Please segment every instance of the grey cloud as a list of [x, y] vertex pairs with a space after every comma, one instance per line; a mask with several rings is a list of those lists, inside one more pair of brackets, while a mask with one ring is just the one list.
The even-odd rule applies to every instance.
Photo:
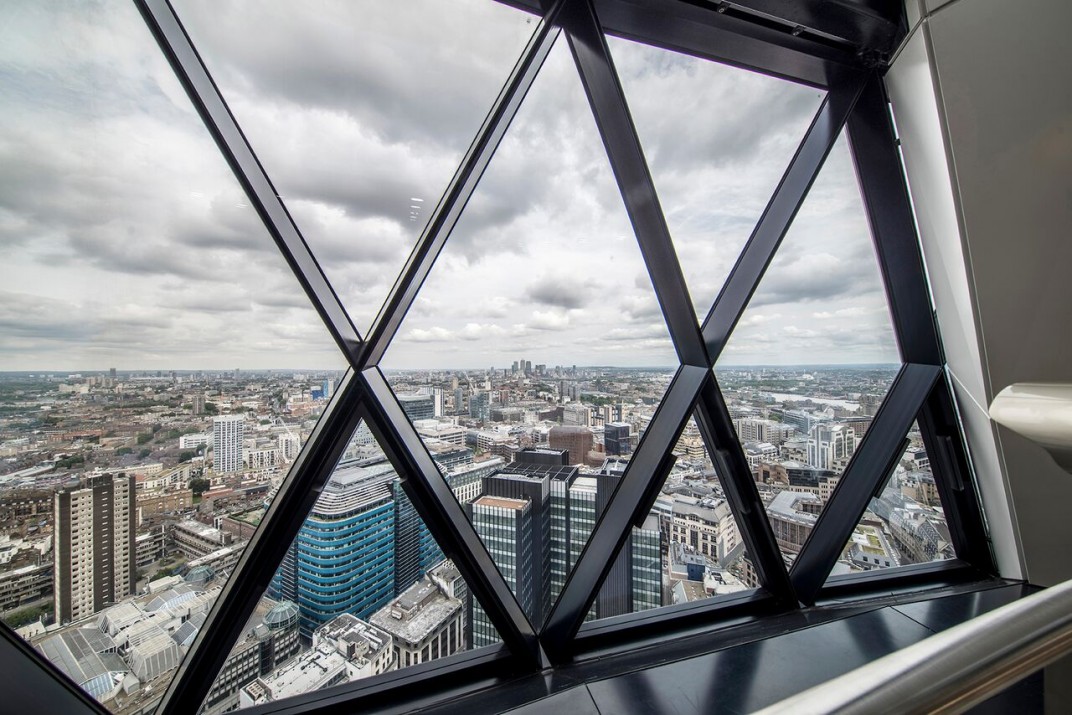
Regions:
[[662, 314], [661, 309], [654, 295], [649, 293], [645, 295], [637, 295], [625, 298], [620, 305], [620, 311], [634, 321], [649, 321], [653, 319], [662, 319]]
[[[71, 352], [97, 364], [118, 354], [135, 363], [301, 364], [302, 356], [337, 361], [334, 345], [211, 141], [131, 5], [118, 4], [121, 23], [107, 25], [110, 9], [66, 7], [60, 17], [31, 3], [38, 24], [2, 30], [9, 46], [0, 48], [0, 79], [15, 110], [0, 115], [0, 244], [10, 285], [25, 271], [54, 282], [55, 302], [28, 297], [0, 315], [0, 334], [8, 351], [35, 365], [43, 355]], [[271, 6], [185, 0], [178, 9], [286, 204], [355, 322], [368, 321], [379, 306], [533, 26], [472, 22], [470, 12], [518, 16], [506, 5], [427, 2], [415, 9], [324, 1], [273, 21]], [[620, 364], [663, 364], [674, 357], [612, 173], [565, 42], [557, 44], [444, 249], [389, 355], [418, 366], [445, 354], [454, 365], [485, 365], [525, 352], [553, 364], [610, 356]], [[671, 56], [649, 66], [631, 65], [615, 53], [691, 289], [714, 292], [754, 223], [809, 117], [812, 95], [764, 90], [771, 82], [734, 70], [712, 80], [694, 60]], [[850, 174], [816, 185], [803, 212], [819, 224], [798, 247], [788, 239], [761, 290], [771, 285], [769, 301], [810, 302], [808, 312], [834, 312], [848, 303], [874, 300], [877, 282], [852, 267], [866, 258], [855, 242], [838, 242], [853, 233]], [[850, 353], [878, 350], [862, 336], [828, 330], [829, 336], [796, 337]], [[794, 311], [778, 309], [784, 316], [763, 325], [768, 353], [778, 351]], [[384, 43], [379, 22], [410, 33], [411, 42]], [[816, 266], [806, 258], [833, 255], [846, 265]], [[64, 24], [63, 45], [46, 45]], [[424, 198], [411, 222], [410, 197]], [[100, 294], [100, 304], [76, 305]], [[688, 90], [699, 78], [705, 92]]]
[[290, 308], [309, 312], [316, 320], [320, 320], [313, 312], [313, 307], [307, 296], [303, 293], [296, 283], [293, 288], [273, 289], [266, 290], [257, 295], [254, 300], [257, 305], [269, 308]]
[[390, 12], [361, 3], [332, 2], [277, 7], [253, 2], [241, 3], [187, 2], [180, 13], [224, 90], [235, 89], [275, 102], [286, 102], [344, 112], [387, 140], [444, 143], [465, 149], [535, 25], [525, 23], [526, 15], [492, 4], [426, 2], [392, 6]]
[[525, 291], [526, 296], [537, 303], [560, 308], [573, 310], [585, 307], [589, 301], [589, 292], [587, 286], [581, 281], [567, 275], [547, 275], [530, 284]]
[[[699, 59], [676, 56], [667, 51], [622, 40], [611, 40], [611, 47], [627, 98], [635, 98], [631, 106], [641, 140], [654, 165], [663, 165], [681, 172], [716, 164], [736, 164], [755, 161], [758, 155], [777, 144], [786, 165], [821, 102], [816, 90]], [[671, 105], [676, 111], [665, 111]]]
[[233, 294], [224, 298], [219, 292], [211, 295], [197, 294], [184, 296], [175, 300], [171, 304], [174, 308], [201, 313], [242, 313], [250, 310], [251, 304], [248, 298], [239, 294]]
[[749, 304], [750, 307], [798, 303], [823, 303], [846, 297], [859, 297], [881, 291], [881, 284], [873, 281], [875, 270], [857, 263], [833, 259], [829, 254], [810, 257], [804, 257], [789, 263], [773, 267], [767, 273]]
[[632, 327], [612, 329], [605, 335], [600, 338], [605, 341], [626, 341], [645, 340], [660, 341], [670, 346], [670, 338], [666, 326], [660, 322]]
[[145, 341], [150, 334], [165, 333], [169, 326], [169, 316], [151, 311], [135, 314], [116, 312], [105, 305], [89, 303], [79, 304], [5, 291], [0, 302], [0, 334], [6, 338], [30, 338], [45, 342], [77, 347], [84, 344], [122, 344], [129, 341]]

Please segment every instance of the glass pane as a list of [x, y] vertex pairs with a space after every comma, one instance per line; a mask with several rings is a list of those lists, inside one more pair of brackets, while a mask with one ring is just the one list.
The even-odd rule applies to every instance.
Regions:
[[[640, 527], [634, 527], [598, 593], [588, 620], [729, 595], [755, 587], [747, 552], [718, 474], [694, 418], [688, 422], [672, 450], [677, 460], [665, 481], [648, 517]], [[608, 460], [604, 467], [612, 486], [624, 471], [628, 456]]]
[[[590, 533], [599, 472], [609, 453], [622, 454], [645, 428], [671, 380], [677, 359], [567, 46], [564, 40], [555, 46], [383, 361], [389, 382], [430, 450], [534, 623], [543, 621]], [[586, 504], [586, 517], [566, 517], [573, 504]], [[617, 430], [607, 443], [607, 425]]]
[[532, 15], [490, 0], [404, 0], [380, 3], [310, 0], [303, 2], [217, 2], [213, 0], [177, 1], [179, 15], [240, 125], [359, 330], [367, 331], [438, 201], [538, 22]]
[[795, 559], [897, 374], [899, 358], [876, 256], [845, 141], [839, 138], [715, 368], [742, 444], [786, 560]]
[[749, 71], [621, 39], [609, 38], [609, 45], [651, 171], [697, 315], [703, 320], [761, 215], [826, 94], [822, 91]]
[[946, 560], [956, 556], [928, 456], [917, 423], [913, 425], [907, 436], [908, 442], [902, 457], [892, 471], [879, 495], [873, 498], [834, 569], [832, 575]]
[[0, 342], [0, 510], [4, 526], [0, 546], [0, 617], [92, 696], [114, 712], [148, 712], [159, 700], [258, 523], [257, 515], [271, 499], [315, 423], [345, 364], [200, 121], [133, 4], [14, 2], [0, 9], [0, 164], [0, 278], [4, 287]]
[[[473, 599], [456, 566], [446, 559], [403, 489], [398, 476], [367, 427], [361, 424], [286, 554], [269, 587], [204, 702], [206, 714], [270, 702], [446, 657], [473, 648]], [[500, 642], [495, 629], [485, 622], [481, 640], [486, 644]]]

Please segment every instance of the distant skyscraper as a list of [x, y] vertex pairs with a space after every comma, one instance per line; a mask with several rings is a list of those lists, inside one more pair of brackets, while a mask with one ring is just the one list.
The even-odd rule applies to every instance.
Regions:
[[205, 411], [205, 396], [202, 394], [196, 394], [192, 396], [191, 403], [191, 413], [196, 416], [203, 415]]
[[662, 606], [662, 556], [665, 545], [662, 539], [659, 517], [654, 514], [649, 514], [642, 526], [633, 528], [629, 545], [631, 560], [632, 611], [637, 612]]
[[218, 474], [240, 472], [243, 467], [242, 453], [244, 434], [244, 418], [240, 415], [226, 415], [213, 418], [213, 469]]
[[[626, 543], [619, 552], [601, 586], [594, 604], [594, 617], [601, 618], [621, 615], [661, 605], [662, 589], [661, 560], [664, 545], [661, 537], [658, 518], [649, 514], [642, 526], [633, 528]], [[595, 513], [590, 517], [593, 522], [602, 515], [623, 473], [620, 460], [607, 460], [601, 473], [594, 476], [596, 484]]]
[[135, 518], [135, 481], [133, 477], [104, 475], [85, 479], [78, 487], [61, 490], [54, 495], [54, 528], [55, 616], [58, 623], [80, 620], [134, 592], [136, 579]]

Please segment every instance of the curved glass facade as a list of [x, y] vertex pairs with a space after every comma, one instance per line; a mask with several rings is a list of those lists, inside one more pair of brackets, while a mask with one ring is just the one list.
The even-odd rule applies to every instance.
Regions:
[[398, 480], [394, 470], [387, 463], [364, 468], [355, 462], [344, 462], [336, 469], [277, 572], [269, 592], [271, 597], [292, 600], [300, 606], [300, 630], [306, 637], [323, 624], [342, 613], [349, 613], [365, 619], [395, 597], [395, 543], [396, 503], [392, 483]]

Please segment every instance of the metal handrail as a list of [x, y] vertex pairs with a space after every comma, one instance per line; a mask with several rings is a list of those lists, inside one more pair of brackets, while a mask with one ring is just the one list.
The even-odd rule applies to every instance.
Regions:
[[963, 712], [1023, 678], [1072, 651], [1072, 580], [1036, 593], [977, 617], [759, 711], [760, 715], [816, 715], [828, 713], [958, 713]]

